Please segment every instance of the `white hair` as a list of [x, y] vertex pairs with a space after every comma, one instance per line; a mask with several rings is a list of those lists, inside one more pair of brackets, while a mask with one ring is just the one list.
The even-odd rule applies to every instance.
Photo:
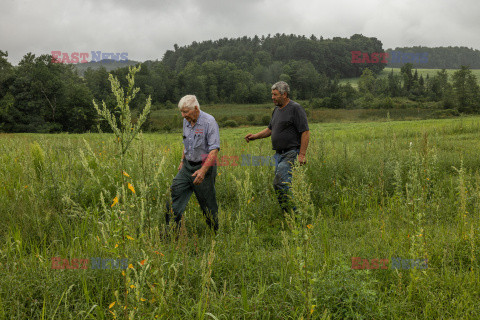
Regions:
[[183, 97], [179, 100], [178, 107], [181, 111], [181, 109], [186, 108], [192, 110], [196, 107], [194, 106], [198, 106], [199, 111], [200, 110], [200, 106], [197, 99], [195, 95], [187, 95]]

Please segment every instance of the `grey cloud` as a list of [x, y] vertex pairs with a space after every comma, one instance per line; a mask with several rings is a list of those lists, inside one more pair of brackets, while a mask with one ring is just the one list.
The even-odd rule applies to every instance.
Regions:
[[479, 4], [473, 0], [459, 2], [452, 0], [399, 1], [373, 0], [356, 1], [338, 0], [331, 2], [309, 0], [285, 1], [263, 0], [230, 1], [226, 0], [141, 0], [137, 1], [121, 0], [94, 1], [26, 0], [5, 0], [0, 3], [0, 50], [9, 50], [9, 60], [16, 64], [29, 50], [37, 55], [48, 53], [54, 49], [68, 52], [97, 50], [129, 53], [129, 58], [138, 60], [161, 59], [166, 50], [172, 49], [174, 44], [187, 45], [194, 41], [214, 40], [225, 37], [235, 37], [287, 33], [330, 38], [335, 36], [348, 37], [356, 33], [375, 37], [382, 41], [385, 48], [416, 45], [435, 46], [461, 45], [480, 49], [480, 38], [477, 34], [480, 29]]

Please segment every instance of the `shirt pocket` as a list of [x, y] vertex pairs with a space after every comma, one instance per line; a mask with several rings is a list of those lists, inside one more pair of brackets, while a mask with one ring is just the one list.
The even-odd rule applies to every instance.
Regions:
[[205, 137], [204, 134], [196, 134], [194, 137], [194, 146], [195, 148], [200, 147], [202, 147], [204, 144]]

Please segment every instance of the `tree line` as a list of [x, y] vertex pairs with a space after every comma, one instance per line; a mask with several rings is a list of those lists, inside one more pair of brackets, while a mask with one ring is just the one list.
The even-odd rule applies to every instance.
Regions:
[[386, 78], [378, 78], [370, 69], [365, 69], [358, 82], [358, 89], [352, 96], [354, 100], [346, 101], [344, 94], [335, 94], [331, 96], [338, 96], [338, 100], [344, 102], [338, 106], [341, 107], [352, 106], [360, 108], [376, 107], [383, 108], [391, 108], [394, 106], [393, 101], [400, 98], [404, 101], [409, 101], [414, 106], [419, 107], [426, 106], [427, 103], [441, 109], [450, 109], [453, 111], [465, 113], [476, 113], [480, 112], [480, 87], [476, 77], [468, 66], [462, 66], [450, 76], [445, 69], [438, 71], [431, 77], [428, 74], [424, 79], [423, 75], [419, 75], [417, 70], [413, 68], [413, 64], [407, 63], [402, 66], [399, 73], [390, 72]]
[[[462, 66], [468, 66], [472, 69], [480, 69], [480, 50], [464, 47], [451, 46], [447, 47], [438, 47], [432, 48], [420, 46], [416, 46], [412, 47], [398, 47], [393, 50], [390, 49], [386, 51], [392, 56], [392, 51], [399, 52], [404, 54], [409, 53], [424, 54], [429, 59], [425, 59], [419, 63], [413, 63], [414, 67], [421, 68], [452, 69], [458, 69]], [[404, 63], [399, 59], [390, 59], [388, 61], [387, 67], [400, 68]], [[397, 60], [397, 63], [392, 62], [393, 60]]]
[[[314, 35], [309, 38], [304, 36], [277, 34], [273, 36], [247, 37], [201, 42], [182, 47], [176, 45], [165, 53], [161, 61], [145, 61], [136, 76], [136, 84], [141, 90], [131, 105], [135, 110], [148, 96], [152, 96], [152, 109], [171, 108], [184, 94], [195, 93], [202, 103], [261, 103], [270, 102], [270, 85], [282, 79], [291, 85], [293, 98], [308, 101], [307, 106], [334, 108], [356, 107], [369, 108], [374, 104], [383, 104], [387, 107], [392, 106], [391, 98], [400, 97], [419, 102], [432, 101], [441, 103], [444, 107], [466, 112], [477, 112], [479, 100], [476, 79], [468, 67], [463, 67], [450, 79], [445, 70], [426, 80], [415, 71], [412, 64], [403, 64], [401, 74], [392, 73], [386, 78], [377, 77], [386, 64], [351, 63], [351, 51], [374, 52], [384, 52], [380, 40], [356, 34], [349, 38], [317, 39]], [[115, 99], [111, 93], [107, 70], [102, 67], [97, 69], [89, 68], [79, 77], [74, 65], [53, 63], [50, 55], [37, 56], [27, 53], [16, 67], [8, 63], [8, 53], [0, 51], [0, 132], [83, 132], [94, 129], [99, 123], [91, 101], [105, 101], [108, 107], [114, 111]], [[110, 71], [125, 86], [128, 67]], [[357, 89], [348, 83], [340, 85], [340, 79], [360, 76]]]

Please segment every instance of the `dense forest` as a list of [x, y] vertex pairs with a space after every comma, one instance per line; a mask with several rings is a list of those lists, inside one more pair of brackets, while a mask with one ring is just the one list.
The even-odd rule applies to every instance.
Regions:
[[406, 53], [422, 54], [426, 57], [425, 61], [413, 62], [414, 67], [423, 68], [448, 69], [457, 69], [462, 67], [460, 66], [468, 66], [472, 69], [480, 69], [480, 51], [465, 47], [439, 47], [433, 48], [418, 46], [414, 47], [398, 47], [393, 50], [385, 50], [390, 54], [390, 59], [388, 61], [387, 67], [401, 67], [404, 63], [408, 63], [408, 59], [392, 59], [392, 51], [403, 53], [404, 57]]
[[[144, 104], [146, 98], [151, 95], [153, 109], [172, 108], [183, 94], [195, 93], [201, 103], [262, 103], [270, 101], [270, 85], [282, 79], [290, 84], [293, 98], [307, 102], [305, 107], [318, 108], [393, 108], [393, 99], [400, 98], [415, 102], [419, 106], [426, 102], [434, 102], [444, 108], [462, 112], [476, 112], [480, 110], [480, 91], [475, 77], [468, 66], [461, 66], [451, 79], [445, 70], [427, 78], [418, 75], [412, 63], [401, 64], [401, 74], [391, 73], [386, 79], [377, 76], [385, 67], [386, 63], [352, 63], [352, 50], [370, 54], [386, 52], [378, 39], [356, 34], [348, 38], [318, 39], [314, 36], [309, 37], [293, 35], [277, 34], [273, 36], [262, 37], [227, 39], [197, 43], [182, 47], [174, 44], [174, 50], [168, 50], [160, 61], [145, 61], [136, 77], [136, 85], [142, 89], [130, 106], [135, 109]], [[74, 65], [53, 63], [50, 55], [37, 56], [27, 53], [16, 67], [8, 63], [8, 53], [0, 51], [0, 132], [83, 132], [95, 129], [98, 123], [91, 100], [103, 101], [113, 110], [116, 101], [111, 93], [107, 68], [87, 68], [80, 77]], [[469, 52], [474, 63], [477, 51], [461, 48], [439, 51], [445, 59], [456, 52]], [[124, 67], [110, 72], [125, 85], [128, 68]], [[359, 77], [358, 88], [354, 88], [350, 83], [340, 84], [339, 79]], [[458, 57], [457, 62], [469, 62]], [[409, 48], [396, 48], [399, 52]]]

